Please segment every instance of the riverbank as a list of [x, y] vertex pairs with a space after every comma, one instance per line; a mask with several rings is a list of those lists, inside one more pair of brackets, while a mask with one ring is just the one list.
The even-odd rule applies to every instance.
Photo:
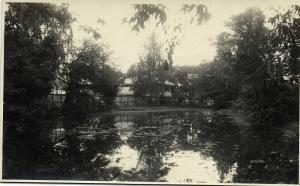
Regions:
[[155, 112], [163, 112], [180, 111], [186, 111], [191, 110], [189, 111], [198, 110], [213, 110], [210, 108], [206, 108], [188, 107], [183, 107], [165, 106], [162, 106], [158, 107], [128, 107], [116, 108], [108, 112], [102, 113], [100, 114], [114, 114], [131, 113], [138, 113]]
[[102, 113], [100, 114], [133, 114], [138, 113], [157, 112], [165, 112], [184, 111], [201, 111], [205, 110], [217, 112], [215, 113], [219, 114], [226, 115], [232, 119], [234, 123], [240, 127], [248, 127], [252, 125], [247, 121], [247, 119], [246, 114], [240, 111], [237, 111], [232, 109], [228, 109], [214, 110], [211, 108], [204, 107], [198, 108], [199, 107], [194, 107], [166, 106], [162, 106], [160, 107], [129, 107], [117, 108], [112, 110], [108, 112]]
[[[98, 113], [97, 115], [99, 114], [103, 115], [110, 114], [133, 114], [137, 113], [158, 112], [164, 112], [185, 111], [202, 111], [206, 110], [208, 111], [212, 111], [218, 114], [226, 115], [232, 119], [234, 124], [238, 126], [242, 129], [246, 129], [250, 127], [251, 127], [251, 122], [247, 121], [249, 116], [245, 113], [244, 112], [231, 109], [227, 109], [213, 110], [212, 108], [200, 107], [202, 108], [196, 107], [189, 107], [171, 106], [149, 107], [144, 106], [142, 106], [137, 107], [128, 107], [116, 108], [110, 111], [102, 113]], [[295, 136], [298, 135], [298, 123], [296, 122], [290, 122], [292, 123], [287, 123], [287, 124], [280, 127], [276, 127], [277, 129], [282, 131], [287, 137]]]
[[[238, 111], [230, 109], [220, 109], [222, 110], [218, 110], [214, 111], [217, 112], [219, 114], [223, 114], [228, 116], [233, 120], [235, 124], [242, 128], [251, 127], [251, 123], [247, 121], [248, 117], [247, 114], [241, 111]], [[299, 125], [298, 121], [294, 121], [292, 122], [286, 123], [280, 126], [273, 126], [273, 128], [282, 132], [284, 136], [289, 138], [298, 137], [299, 135]]]

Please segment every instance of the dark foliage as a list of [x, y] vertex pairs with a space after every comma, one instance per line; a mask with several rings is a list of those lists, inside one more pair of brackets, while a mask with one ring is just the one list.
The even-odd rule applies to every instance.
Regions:
[[70, 26], [73, 19], [69, 13], [67, 6], [57, 6], [50, 4], [20, 3], [9, 3], [8, 9], [5, 15], [5, 41], [4, 48], [5, 52], [4, 59], [4, 135], [4, 171], [3, 178], [24, 178], [31, 176], [37, 166], [47, 161], [47, 154], [44, 150], [44, 146], [46, 142], [45, 133], [51, 126], [55, 125], [56, 109], [48, 103], [47, 99], [52, 87], [52, 83], [55, 79], [59, 65], [63, 63], [67, 52], [65, 47], [70, 44], [72, 34]]
[[90, 114], [99, 111], [103, 111], [109, 109], [113, 106], [113, 102], [117, 93], [120, 80], [120, 73], [109, 64], [109, 54], [104, 47], [90, 41], [86, 41], [83, 45], [79, 50], [78, 54], [76, 54], [75, 58], [68, 67], [69, 71], [67, 75], [67, 79], [66, 98], [65, 102], [63, 106], [63, 111], [64, 115], [67, 120], [72, 119], [75, 123], [80, 122], [86, 118]]

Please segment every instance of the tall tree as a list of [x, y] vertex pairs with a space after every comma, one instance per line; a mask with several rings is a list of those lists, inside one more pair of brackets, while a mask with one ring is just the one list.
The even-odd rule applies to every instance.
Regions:
[[[65, 61], [66, 51], [67, 46], [71, 43], [72, 37], [72, 33], [71, 24], [73, 20], [66, 5], [57, 6], [53, 4], [27, 3], [9, 3], [7, 11], [5, 12], [4, 75], [4, 161], [4, 178], [11, 178], [33, 176], [36, 165], [46, 160], [42, 160], [40, 155], [44, 153], [43, 148], [43, 142], [37, 143], [43, 139], [43, 130], [53, 124], [53, 120], [52, 110], [48, 107], [47, 97], [51, 90], [59, 65]], [[48, 157], [45, 153], [43, 158]]]
[[147, 43], [144, 47], [144, 53], [140, 57], [140, 62], [134, 65], [129, 69], [127, 73], [129, 77], [133, 78], [134, 82], [133, 89], [134, 93], [138, 96], [143, 96], [147, 95], [154, 96], [161, 96], [165, 90], [165, 81], [170, 81], [171, 77], [172, 65], [167, 61], [163, 52], [162, 44], [160, 44], [157, 37], [154, 32], [149, 38]]
[[5, 86], [5, 90], [14, 90], [24, 102], [30, 102], [35, 99], [48, 96], [52, 87], [51, 83], [55, 78], [59, 65], [65, 62], [66, 52], [66, 46], [70, 44], [72, 39], [72, 31], [70, 25], [73, 19], [67, 10], [67, 5], [58, 6], [51, 4], [21, 3], [10, 3], [8, 9], [5, 14]]
[[[265, 17], [260, 9], [251, 8], [240, 14], [232, 17], [232, 21], [227, 24], [232, 29], [232, 33], [224, 33], [219, 36], [217, 44], [217, 55], [216, 60], [220, 63], [227, 63], [230, 71], [233, 78], [228, 80], [239, 83], [239, 97], [253, 114], [253, 124], [270, 124], [283, 123], [295, 120], [297, 108], [297, 72], [295, 72], [299, 58], [299, 48], [296, 43], [299, 43], [299, 39], [296, 34], [297, 33], [299, 14], [296, 7], [293, 8], [296, 10], [290, 10], [283, 16], [286, 18], [281, 18], [282, 15], [276, 15], [271, 21], [275, 27], [268, 29], [265, 25], [266, 22]], [[285, 24], [291, 26], [290, 30], [286, 30]], [[287, 104], [294, 109], [286, 109]], [[291, 25], [286, 23], [291, 21]], [[281, 31], [285, 27], [285, 32]]]

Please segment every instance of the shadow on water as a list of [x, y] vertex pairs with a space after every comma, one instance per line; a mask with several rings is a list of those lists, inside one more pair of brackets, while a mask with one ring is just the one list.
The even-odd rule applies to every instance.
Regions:
[[234, 123], [230, 117], [207, 110], [194, 110], [192, 111], [154, 112], [142, 113], [129, 113], [101, 115], [91, 117], [85, 122], [75, 127], [66, 128], [59, 126], [50, 132], [48, 148], [52, 158], [48, 165], [39, 169], [37, 173], [39, 179], [56, 179], [120, 181], [153, 181], [209, 183], [226, 182], [271, 183], [298, 183], [298, 137], [288, 137], [274, 129], [255, 129]]

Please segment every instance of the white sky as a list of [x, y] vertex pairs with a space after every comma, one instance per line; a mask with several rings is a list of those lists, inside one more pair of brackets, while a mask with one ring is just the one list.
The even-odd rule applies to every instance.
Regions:
[[[122, 24], [122, 19], [133, 14], [132, 4], [134, 1], [124, 0], [113, 0], [109, 1], [95, 0], [83, 1], [73, 0], [67, 2], [69, 5], [69, 10], [77, 19], [73, 26], [75, 44], [79, 45], [86, 36], [82, 31], [78, 29], [78, 25], [86, 25], [98, 29], [103, 38], [98, 42], [107, 44], [112, 52], [111, 58], [114, 64], [120, 68], [125, 73], [131, 65], [138, 62], [139, 58], [139, 53], [141, 53], [147, 37], [154, 31], [162, 36], [161, 29], [154, 27], [152, 23], [139, 33], [133, 32], [128, 24]], [[279, 0], [264, 0], [263, 4], [257, 0], [248, 1], [240, 0], [226, 0], [226, 2], [221, 0], [207, 0], [201, 1], [189, 0], [157, 1], [153, 0], [149, 3], [162, 3], [168, 7], [168, 19], [171, 25], [173, 20], [178, 18], [178, 9], [182, 3], [190, 3], [203, 4], [207, 5], [208, 10], [211, 14], [209, 21], [199, 26], [191, 25], [187, 24], [186, 29], [182, 31], [183, 38], [180, 44], [176, 46], [174, 56], [173, 54], [174, 65], [196, 65], [205, 60], [212, 60], [216, 52], [215, 47], [211, 44], [216, 41], [216, 36], [220, 33], [228, 30], [224, 25], [225, 21], [228, 21], [232, 15], [238, 14], [244, 11], [249, 7], [258, 7], [265, 12], [267, 16], [271, 15], [270, 7], [278, 8], [293, 4], [299, 4], [299, 0], [286, 0], [282, 2]], [[98, 18], [102, 19], [106, 22], [105, 26], [97, 22]], [[141, 1], [135, 1], [137, 3], [141, 3]]]

